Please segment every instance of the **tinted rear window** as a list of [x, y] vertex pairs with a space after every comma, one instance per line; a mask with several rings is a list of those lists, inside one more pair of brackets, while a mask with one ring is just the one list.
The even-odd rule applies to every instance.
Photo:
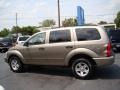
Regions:
[[99, 33], [97, 29], [93, 28], [79, 28], [77, 29], [76, 30], [77, 40], [80, 41], [84, 41], [95, 40], [99, 40], [101, 38]]
[[51, 31], [50, 34], [50, 41], [48, 42], [53, 43], [66, 42], [71, 41], [70, 30], [59, 30], [57, 31]]
[[113, 30], [109, 31], [110, 38], [111, 37], [114, 39], [120, 39], [120, 31], [118, 30]]

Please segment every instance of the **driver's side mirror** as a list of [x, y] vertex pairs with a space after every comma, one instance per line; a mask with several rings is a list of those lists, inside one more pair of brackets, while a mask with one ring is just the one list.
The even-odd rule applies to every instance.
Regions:
[[27, 46], [28, 48], [29, 44], [28, 41], [27, 43], [26, 41], [23, 46]]

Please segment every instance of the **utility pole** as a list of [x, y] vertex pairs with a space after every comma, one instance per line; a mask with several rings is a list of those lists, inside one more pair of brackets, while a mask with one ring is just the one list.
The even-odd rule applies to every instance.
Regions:
[[60, 28], [60, 5], [59, 0], [58, 1], [58, 25]]
[[18, 14], [16, 12], [16, 35], [18, 38]]
[[17, 16], [18, 14], [16, 12], [16, 28], [18, 25], [17, 20]]

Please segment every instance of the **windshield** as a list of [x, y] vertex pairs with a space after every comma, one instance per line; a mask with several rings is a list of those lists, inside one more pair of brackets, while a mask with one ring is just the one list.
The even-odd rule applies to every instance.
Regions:
[[4, 38], [0, 41], [5, 42], [12, 42], [12, 39], [8, 38]]
[[28, 39], [30, 37], [19, 37], [19, 41], [24, 41]]

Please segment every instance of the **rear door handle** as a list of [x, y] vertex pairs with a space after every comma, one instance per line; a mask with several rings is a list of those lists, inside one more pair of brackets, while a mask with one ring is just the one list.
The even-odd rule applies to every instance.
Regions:
[[74, 47], [72, 46], [66, 46], [67, 49], [72, 48]]

